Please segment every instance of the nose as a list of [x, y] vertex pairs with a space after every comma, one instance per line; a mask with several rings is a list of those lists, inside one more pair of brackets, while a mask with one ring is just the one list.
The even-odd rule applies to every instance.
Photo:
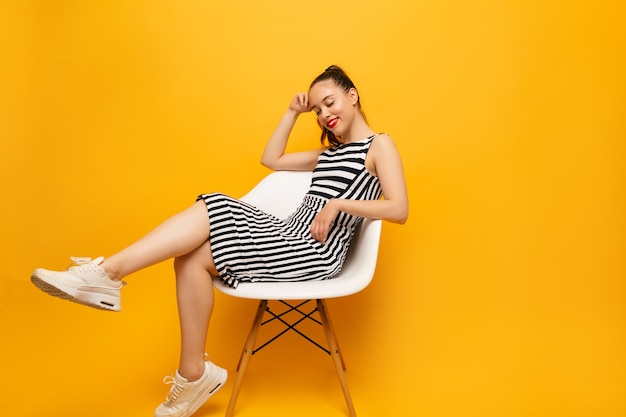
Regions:
[[328, 119], [330, 115], [330, 113], [326, 107], [325, 107], [321, 109], [320, 114], [320, 118], [324, 120]]

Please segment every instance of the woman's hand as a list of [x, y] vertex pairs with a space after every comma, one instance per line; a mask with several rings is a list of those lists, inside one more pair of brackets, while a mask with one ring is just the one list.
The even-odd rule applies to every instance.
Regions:
[[325, 244], [328, 234], [330, 228], [333, 224], [339, 212], [336, 203], [337, 200], [329, 200], [327, 204], [322, 209], [314, 218], [311, 225], [310, 231], [313, 238], [323, 244]]
[[294, 111], [299, 114], [305, 112], [312, 110], [309, 104], [308, 95], [307, 93], [298, 93], [292, 100], [289, 105], [289, 109]]

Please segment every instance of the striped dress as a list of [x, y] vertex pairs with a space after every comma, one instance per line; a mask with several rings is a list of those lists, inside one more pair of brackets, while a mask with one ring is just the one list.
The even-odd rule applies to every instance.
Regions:
[[216, 268], [223, 282], [235, 288], [240, 282], [289, 281], [322, 280], [331, 278], [339, 272], [346, 257], [350, 241], [362, 218], [340, 212], [330, 228], [326, 243], [322, 244], [311, 237], [310, 226], [314, 218], [330, 199], [337, 198], [357, 200], [378, 200], [382, 194], [378, 178], [370, 174], [365, 167], [365, 159], [371, 143], [376, 135], [364, 139], [328, 149], [320, 154], [317, 165], [313, 172], [311, 185], [301, 204], [287, 219], [280, 219], [244, 202], [219, 193], [203, 194], [197, 198], [206, 202], [211, 227], [209, 239]]

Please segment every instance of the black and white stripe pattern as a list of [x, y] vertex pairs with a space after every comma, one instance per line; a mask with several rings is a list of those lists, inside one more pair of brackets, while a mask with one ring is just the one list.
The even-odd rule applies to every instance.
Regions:
[[239, 282], [288, 281], [322, 280], [330, 278], [338, 273], [347, 254], [348, 246], [356, 228], [362, 218], [343, 213], [339, 213], [324, 245], [314, 240], [310, 234], [310, 226], [315, 216], [332, 197], [359, 200], [373, 200], [381, 198], [381, 190], [378, 178], [371, 175], [365, 167], [364, 161], [374, 136], [327, 150], [320, 155], [313, 175], [311, 187], [296, 211], [285, 220], [281, 220], [246, 203], [220, 193], [204, 194], [197, 197], [206, 203], [210, 221], [210, 240], [214, 261], [221, 278], [227, 284], [236, 288]]

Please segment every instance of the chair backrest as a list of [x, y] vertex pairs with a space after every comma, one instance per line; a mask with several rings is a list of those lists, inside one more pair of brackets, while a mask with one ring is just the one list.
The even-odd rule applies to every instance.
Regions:
[[274, 171], [261, 180], [254, 188], [241, 198], [241, 200], [247, 202], [264, 211], [283, 219], [290, 215], [298, 206], [304, 197], [310, 185], [312, 177], [312, 172], [290, 171]]
[[[371, 282], [375, 270], [382, 224], [381, 220], [364, 219], [358, 227], [352, 240], [348, 255], [339, 274], [332, 279], [322, 281], [241, 283], [235, 290], [223, 284], [219, 280], [215, 281], [216, 288], [225, 293], [242, 298], [267, 299], [280, 299], [329, 298], [345, 296], [361, 291]], [[298, 206], [309, 188], [312, 176], [312, 172], [280, 171], [275, 171], [266, 176], [249, 192], [240, 199], [282, 219], [290, 215]]]

